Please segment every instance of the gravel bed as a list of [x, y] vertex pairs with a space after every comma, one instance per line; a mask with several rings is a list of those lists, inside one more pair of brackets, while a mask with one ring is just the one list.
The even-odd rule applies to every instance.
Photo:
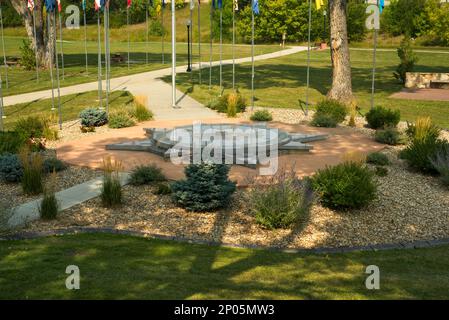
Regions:
[[[90, 180], [101, 175], [100, 171], [82, 167], [70, 166], [66, 169], [57, 173], [56, 187], [56, 191], [60, 191]], [[43, 195], [27, 195], [23, 193], [20, 183], [10, 183], [0, 182], [0, 202], [5, 203], [9, 208], [14, 207], [36, 199]], [[46, 175], [44, 178], [44, 183], [50, 182], [50, 176]]]
[[244, 190], [238, 191], [230, 208], [225, 211], [202, 213], [188, 212], [173, 205], [169, 196], [157, 196], [152, 193], [152, 187], [148, 186], [139, 187], [129, 186], [124, 187], [124, 206], [113, 209], [102, 208], [100, 200], [96, 198], [64, 211], [56, 220], [51, 222], [35, 221], [26, 228], [31, 231], [42, 231], [74, 226], [109, 227], [120, 229], [128, 229], [169, 236], [174, 236], [211, 241], [221, 241], [234, 244], [245, 245], [274, 246], [288, 248], [305, 248], [351, 246], [427, 240], [449, 237], [449, 190], [440, 185], [437, 178], [408, 171], [402, 161], [396, 159], [396, 150], [391, 148], [385, 151], [393, 160], [392, 165], [388, 167], [389, 175], [378, 179], [379, 187], [379, 198], [365, 209], [347, 212], [337, 212], [315, 204], [312, 208], [309, 216], [303, 223], [292, 229], [266, 230], [257, 225], [243, 197]]

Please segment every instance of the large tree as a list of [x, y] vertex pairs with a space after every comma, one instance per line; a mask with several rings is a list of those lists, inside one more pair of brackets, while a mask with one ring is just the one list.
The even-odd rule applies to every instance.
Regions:
[[[10, 0], [11, 4], [19, 15], [23, 18], [26, 30], [33, 49], [37, 51], [37, 56], [39, 61], [39, 65], [48, 67], [50, 64], [50, 52], [54, 52], [54, 48], [55, 40], [53, 36], [48, 36], [46, 29], [48, 25], [44, 22], [43, 5], [44, 0], [34, 0], [35, 6], [34, 10], [35, 14], [35, 29], [33, 25], [33, 15], [27, 7], [27, 1], [23, 0]], [[34, 35], [34, 28], [36, 31], [36, 38]], [[52, 20], [52, 25], [54, 25], [53, 18]]]
[[332, 86], [330, 90], [327, 94], [328, 98], [335, 99], [348, 104], [353, 100], [351, 77], [350, 55], [349, 51], [347, 25], [347, 14], [346, 12], [347, 0], [329, 0], [330, 38], [332, 69]]

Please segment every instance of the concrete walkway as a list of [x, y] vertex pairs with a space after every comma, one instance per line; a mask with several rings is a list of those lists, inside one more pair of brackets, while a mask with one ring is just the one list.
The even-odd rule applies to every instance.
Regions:
[[[61, 211], [91, 199], [99, 196], [101, 192], [103, 177], [100, 177], [86, 182], [61, 191], [55, 194], [59, 204], [59, 208]], [[40, 217], [39, 209], [42, 198], [23, 204], [13, 209], [13, 214], [8, 221], [8, 226], [12, 228], [16, 227], [37, 219]], [[122, 185], [127, 184], [129, 176], [127, 173], [120, 173], [120, 180]]]
[[[148, 99], [148, 106], [157, 120], [169, 120], [182, 119], [199, 120], [207, 118], [222, 118], [223, 116], [214, 111], [204, 107], [203, 105], [177, 89], [178, 108], [172, 108], [171, 93], [172, 95], [172, 88], [171, 84], [166, 83], [159, 78], [171, 75], [171, 68], [166, 68], [158, 70], [126, 76], [111, 79], [111, 91], [118, 90], [126, 90], [130, 92], [134, 95], [146, 96]], [[51, 98], [51, 90], [44, 90], [42, 91], [34, 92], [5, 97], [4, 100], [4, 106]], [[67, 95], [95, 90], [99, 89], [97, 81], [60, 88], [61, 96]], [[255, 56], [255, 61], [276, 58], [307, 50], [307, 47], [295, 46], [286, 49], [271, 53]], [[235, 60], [236, 64], [246, 63], [251, 61], [251, 57], [240, 58]], [[176, 69], [177, 73], [184, 73], [187, 66], [178, 66]], [[228, 60], [223, 60], [222, 65], [232, 64], [232, 59]], [[207, 68], [210, 64], [202, 62], [203, 69]], [[215, 66], [219, 65], [219, 61], [216, 61], [211, 64]], [[198, 69], [199, 65], [194, 63], [193, 68]], [[105, 88], [105, 82], [103, 82], [103, 88]]]

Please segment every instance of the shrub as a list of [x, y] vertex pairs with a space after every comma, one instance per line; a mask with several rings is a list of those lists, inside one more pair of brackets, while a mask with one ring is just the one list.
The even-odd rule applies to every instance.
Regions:
[[237, 114], [237, 108], [238, 100], [239, 98], [237, 93], [233, 92], [234, 93], [230, 93], [227, 97], [227, 108], [226, 112], [228, 117], [235, 117]]
[[362, 164], [354, 162], [346, 162], [332, 167], [327, 167], [317, 172], [313, 178], [313, 187], [320, 197], [322, 204], [326, 207], [337, 209], [356, 209], [364, 207], [376, 198], [377, 186], [373, 180], [373, 173], [367, 167]]
[[48, 158], [43, 161], [43, 172], [46, 173], [59, 172], [66, 169], [67, 167], [67, 165], [62, 161], [54, 157], [50, 158]]
[[397, 50], [397, 53], [400, 60], [400, 63], [393, 74], [395, 78], [402, 82], [401, 83], [405, 84], [406, 80], [406, 72], [412, 72], [414, 68], [415, 63], [417, 63], [418, 59], [412, 48], [410, 38], [409, 36], [405, 36], [403, 40], [401, 41], [400, 46]]
[[21, 54], [20, 65], [29, 71], [31, 70], [35, 70], [36, 66], [36, 57], [34, 52], [31, 46], [31, 42], [27, 39], [22, 39], [22, 44], [19, 48]]
[[41, 138], [45, 138], [51, 140], [57, 139], [57, 131], [50, 128], [50, 119], [44, 119], [40, 117], [36, 116], [29, 116], [24, 118], [19, 118], [15, 123], [14, 127], [14, 131], [24, 139]]
[[375, 174], [380, 177], [384, 177], [388, 175], [388, 169], [384, 167], [380, 166], [376, 166], [375, 170]]
[[423, 118], [418, 118], [414, 126], [409, 132], [412, 136], [412, 142], [401, 152], [400, 157], [406, 160], [409, 166], [424, 173], [436, 173], [436, 168], [432, 165], [432, 160], [439, 152], [443, 152], [448, 145], [447, 141], [439, 139], [440, 129], [433, 124], [430, 118], [427, 117]]
[[311, 123], [312, 126], [321, 127], [326, 127], [330, 128], [332, 127], [336, 127], [338, 123], [332, 116], [328, 115], [321, 114], [317, 114], [315, 113]]
[[249, 203], [252, 209], [255, 214], [256, 222], [269, 229], [281, 228], [285, 228], [289, 227], [300, 220], [305, 218], [309, 211], [310, 206], [312, 202], [313, 193], [309, 182], [299, 180], [293, 177], [288, 177], [285, 179], [281, 179], [275, 182], [255, 187], [250, 193]]
[[376, 130], [375, 135], [375, 141], [381, 143], [390, 145], [394, 145], [405, 144], [407, 140], [405, 136], [397, 131], [397, 129], [393, 128], [388, 128], [384, 130]]
[[53, 172], [50, 186], [44, 190], [44, 195], [39, 207], [39, 212], [42, 219], [46, 220], [50, 220], [55, 219], [58, 213], [59, 209], [59, 205], [55, 194], [56, 178], [56, 174], [57, 173]]
[[160, 195], [164, 195], [171, 194], [172, 192], [170, 184], [162, 182], [157, 184], [154, 193]]
[[133, 115], [137, 120], [139, 122], [151, 120], [153, 116], [152, 112], [144, 105], [140, 104], [136, 104], [136, 106]]
[[149, 32], [150, 35], [155, 36], [162, 36], [167, 33], [166, 32], [166, 31], [162, 24], [159, 20], [153, 20], [150, 25]]
[[378, 106], [371, 109], [365, 116], [366, 119], [370, 128], [375, 129], [383, 128], [396, 127], [400, 120], [400, 110], [393, 110], [389, 109], [379, 106]]
[[135, 185], [152, 184], [150, 183], [156, 182], [165, 181], [166, 179], [160, 168], [155, 165], [142, 165], [134, 168], [131, 173], [130, 178], [130, 184]]
[[101, 126], [107, 123], [108, 122], [107, 115], [106, 111], [95, 108], [87, 108], [80, 112], [79, 116], [81, 120], [81, 125], [85, 127], [96, 127]]
[[[230, 94], [226, 94], [224, 95], [208, 102], [207, 107], [222, 113], [227, 113], [228, 111], [228, 99]], [[247, 104], [246, 100], [245, 99], [241, 94], [237, 93], [236, 92], [237, 97], [236, 99], [237, 101], [235, 105], [236, 107], [236, 113], [244, 112], [246, 108]]]
[[109, 118], [109, 122], [108, 124], [110, 128], [114, 128], [115, 129], [129, 127], [133, 126], [136, 124], [132, 117], [125, 111], [117, 111], [119, 112], [112, 113]]
[[272, 121], [273, 118], [271, 113], [267, 110], [257, 110], [251, 115], [250, 120], [255, 121]]
[[108, 207], [113, 207], [122, 204], [122, 189], [119, 176], [119, 172], [123, 169], [121, 162], [117, 161], [113, 161], [111, 157], [107, 157], [103, 159], [103, 168], [104, 172], [103, 183], [100, 196], [103, 206]]
[[23, 173], [23, 169], [18, 156], [14, 154], [4, 153], [6, 154], [0, 155], [0, 179], [7, 182], [18, 182], [22, 179]]
[[192, 211], [209, 211], [224, 207], [229, 203], [230, 198], [236, 187], [234, 182], [229, 181], [228, 177], [229, 167], [221, 164], [204, 163], [200, 164], [192, 164], [186, 167], [185, 171], [186, 179], [172, 183], [173, 199], [180, 206]]
[[325, 99], [327, 100], [323, 100], [318, 103], [316, 109], [316, 113], [320, 114], [324, 114], [332, 116], [338, 123], [344, 121], [348, 111], [346, 106], [338, 101], [330, 99]]
[[431, 162], [433, 166], [440, 175], [441, 180], [443, 184], [449, 187], [449, 147], [447, 146], [445, 147], [440, 150], [431, 158]]
[[20, 149], [25, 143], [25, 139], [16, 132], [0, 132], [0, 155], [6, 153], [10, 153], [14, 154], [18, 152]]
[[390, 161], [386, 155], [382, 153], [378, 152], [374, 152], [369, 154], [368, 153], [367, 160], [368, 163], [380, 166], [390, 165]]
[[8, 224], [8, 222], [11, 217], [14, 213], [14, 210], [10, 208], [7, 204], [2, 201], [0, 201], [0, 234], [3, 232], [7, 232], [10, 228]]
[[23, 175], [21, 181], [23, 192], [27, 194], [39, 194], [43, 192], [43, 188], [42, 169], [43, 161], [42, 156], [38, 153], [34, 152], [30, 154], [29, 149], [23, 148], [20, 153], [20, 158], [23, 168]]

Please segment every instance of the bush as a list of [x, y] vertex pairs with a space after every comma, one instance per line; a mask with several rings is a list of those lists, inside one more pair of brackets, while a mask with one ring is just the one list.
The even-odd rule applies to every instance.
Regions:
[[371, 109], [365, 116], [369, 127], [373, 129], [385, 128], [396, 127], [400, 120], [400, 110], [393, 110], [389, 109], [379, 106], [378, 106]]
[[20, 158], [23, 168], [23, 175], [21, 181], [22, 189], [25, 194], [39, 194], [43, 192], [43, 187], [42, 170], [43, 160], [40, 154], [35, 152], [30, 154], [27, 149], [23, 149], [20, 154]]
[[153, 36], [162, 36], [167, 33], [166, 32], [166, 31], [162, 24], [159, 20], [155, 20], [151, 22], [149, 29], [149, 34]]
[[130, 184], [135, 185], [139, 185], [150, 184], [156, 182], [165, 181], [166, 179], [160, 168], [154, 165], [141, 165], [133, 169], [130, 176]]
[[36, 66], [36, 57], [34, 52], [31, 46], [31, 42], [27, 39], [22, 39], [22, 44], [19, 49], [21, 54], [20, 65], [29, 71], [31, 70], [35, 70]]
[[331, 116], [330, 115], [318, 114], [315, 113], [311, 123], [311, 126], [332, 128], [337, 126], [338, 122]]
[[230, 117], [235, 117], [237, 114], [237, 106], [239, 97], [238, 97], [237, 93], [236, 93], [232, 92], [234, 93], [229, 94], [227, 98], [227, 116]]
[[9, 153], [13, 154], [17, 153], [20, 149], [25, 143], [25, 139], [16, 132], [0, 132], [0, 155], [5, 153]]
[[380, 177], [384, 177], [388, 175], [388, 169], [384, 167], [380, 166], [376, 166], [375, 170], [375, 174]]
[[172, 192], [170, 184], [162, 182], [157, 184], [154, 193], [160, 195], [164, 195], [171, 194]]
[[369, 154], [368, 153], [367, 160], [368, 163], [380, 166], [390, 165], [390, 161], [386, 155], [382, 153], [378, 152], [374, 152]]
[[20, 118], [15, 122], [14, 127], [14, 131], [24, 140], [36, 138], [45, 138], [49, 140], [57, 140], [57, 131], [50, 128], [50, 119], [44, 119], [40, 117], [36, 116], [29, 116], [25, 118]]
[[119, 173], [122, 168], [121, 162], [111, 160], [111, 157], [106, 157], [103, 161], [103, 168], [104, 172], [103, 183], [100, 196], [103, 206], [108, 207], [112, 207], [120, 205], [122, 202], [122, 189], [119, 176]]
[[319, 102], [316, 107], [316, 113], [328, 115], [335, 119], [338, 123], [344, 121], [348, 111], [346, 106], [338, 101], [336, 100], [331, 99], [327, 99]]
[[384, 130], [376, 130], [375, 135], [375, 141], [381, 143], [390, 145], [394, 145], [405, 144], [407, 140], [405, 136], [398, 132], [397, 129], [393, 128], [388, 128]]
[[310, 206], [312, 202], [313, 194], [309, 181], [303, 182], [293, 177], [285, 179], [282, 179], [276, 182], [256, 187], [251, 191], [250, 196], [249, 203], [252, 209], [255, 214], [256, 222], [268, 229], [282, 228], [286, 228], [304, 218], [308, 214]]
[[224, 207], [229, 203], [230, 198], [236, 187], [234, 182], [229, 181], [228, 177], [229, 167], [221, 164], [204, 163], [200, 164], [192, 164], [186, 167], [185, 171], [186, 179], [172, 183], [173, 199], [180, 206], [192, 211], [210, 211]]
[[79, 116], [81, 120], [81, 125], [85, 127], [98, 127], [103, 125], [107, 123], [108, 122], [107, 115], [106, 111], [95, 108], [87, 108], [80, 112]]
[[412, 72], [414, 68], [415, 62], [417, 64], [418, 58], [413, 51], [411, 44], [410, 36], [405, 36], [401, 42], [400, 46], [397, 50], [397, 54], [401, 61], [396, 70], [393, 74], [395, 78], [402, 82], [401, 83], [405, 84], [406, 80], [406, 72]]
[[377, 186], [373, 180], [373, 173], [367, 167], [362, 164], [354, 162], [346, 162], [332, 167], [327, 167], [317, 172], [313, 178], [313, 187], [320, 197], [322, 205], [334, 209], [356, 209], [364, 207], [376, 198]]
[[43, 165], [43, 172], [46, 173], [59, 172], [65, 170], [67, 167], [67, 165], [62, 161], [54, 157], [50, 158], [48, 158], [44, 160]]
[[18, 182], [22, 179], [23, 173], [23, 169], [19, 157], [15, 154], [10, 154], [6, 153], [0, 156], [0, 180], [8, 182]]
[[119, 112], [112, 113], [109, 118], [109, 124], [108, 124], [110, 128], [116, 129], [134, 126], [136, 124], [132, 117], [125, 111], [117, 111]]
[[447, 146], [445, 147], [440, 150], [431, 158], [431, 162], [433, 166], [440, 175], [441, 180], [443, 184], [449, 187], [449, 147]]
[[139, 122], [151, 120], [153, 116], [152, 112], [149, 110], [148, 109], [148, 108], [141, 104], [136, 104], [136, 106], [133, 115], [137, 120]]
[[257, 110], [251, 115], [250, 120], [255, 121], [272, 121], [273, 118], [271, 113], [267, 110]]
[[55, 195], [56, 181], [56, 171], [53, 171], [51, 179], [50, 186], [44, 189], [44, 195], [41, 203], [39, 207], [39, 212], [42, 219], [46, 220], [50, 220], [55, 219], [58, 213], [59, 209], [59, 205]]
[[[228, 113], [228, 101], [230, 95], [229, 93], [222, 96], [211, 101], [206, 105], [207, 107], [222, 113]], [[237, 93], [237, 97], [232, 99], [236, 99], [235, 108], [235, 112], [238, 113], [244, 112], [246, 108], [247, 104], [246, 100], [245, 99], [241, 94]]]

